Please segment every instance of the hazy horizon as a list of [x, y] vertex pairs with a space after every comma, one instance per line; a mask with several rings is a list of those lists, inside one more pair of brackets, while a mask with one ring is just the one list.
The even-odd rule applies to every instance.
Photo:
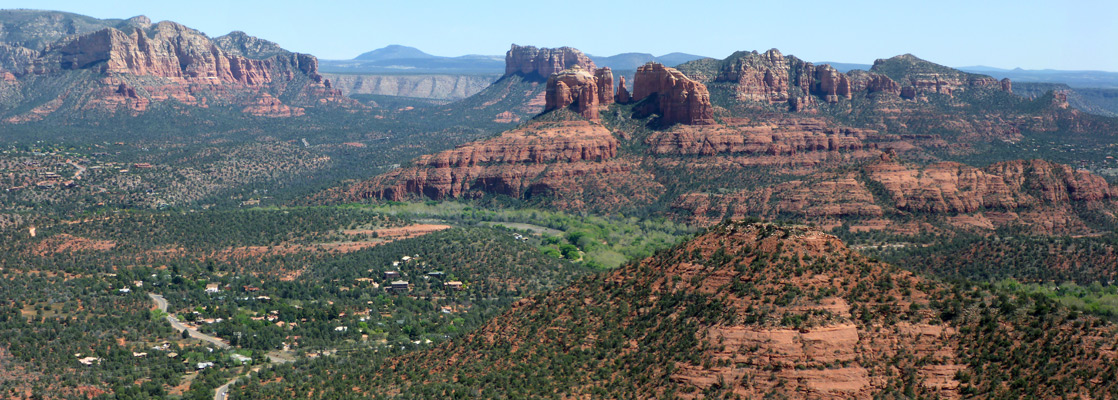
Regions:
[[437, 1], [402, 3], [329, 2], [318, 8], [288, 0], [261, 2], [220, 2], [205, 0], [185, 4], [124, 0], [109, 4], [62, 0], [12, 0], [3, 7], [62, 11], [102, 18], [124, 19], [143, 14], [155, 21], [172, 20], [216, 37], [237, 30], [278, 43], [287, 50], [312, 54], [322, 59], [343, 60], [392, 44], [409, 46], [437, 56], [502, 55], [512, 43], [545, 47], [571, 46], [598, 57], [630, 53], [666, 54], [677, 52], [720, 58], [740, 50], [764, 51], [771, 48], [809, 60], [872, 65], [874, 60], [909, 53], [933, 62], [956, 67], [985, 66], [1004, 69], [1118, 71], [1118, 25], [1109, 21], [1118, 14], [1118, 3], [1085, 0], [1027, 6], [1005, 0], [982, 2], [945, 1], [934, 5], [869, 1], [841, 4], [830, 2], [802, 2], [786, 4], [695, 1], [685, 4], [626, 1], [580, 7], [503, 2], [458, 3]]

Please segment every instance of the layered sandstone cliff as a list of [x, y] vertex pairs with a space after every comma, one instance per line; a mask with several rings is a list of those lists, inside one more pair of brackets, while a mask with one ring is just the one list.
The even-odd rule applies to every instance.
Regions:
[[943, 222], [963, 229], [992, 229], [1009, 226], [1023, 226], [1038, 234], [1083, 234], [1093, 232], [1083, 215], [1084, 210], [1112, 220], [1118, 211], [1118, 188], [1111, 186], [1101, 177], [1063, 165], [1041, 160], [1022, 160], [996, 163], [982, 169], [949, 162], [919, 167], [897, 163], [886, 156], [879, 161], [868, 164], [863, 171], [819, 176], [812, 179], [795, 180], [752, 190], [716, 195], [696, 193], [681, 196], [674, 205], [676, 209], [702, 222], [712, 222], [724, 217], [796, 215], [832, 227], [847, 221], [855, 231], [885, 229], [907, 234], [917, 234], [932, 228], [911, 225]]
[[50, 61], [56, 61], [61, 69], [68, 70], [93, 68], [106, 75], [123, 74], [183, 79], [189, 81], [259, 85], [281, 80], [286, 81], [294, 79], [298, 75], [305, 76], [319, 84], [323, 80], [317, 71], [317, 60], [311, 55], [286, 52], [262, 59], [255, 59], [232, 54], [223, 50], [213, 41], [200, 32], [173, 22], [165, 21], [152, 25], [148, 31], [138, 27], [128, 32], [112, 28], [107, 28], [78, 37], [61, 46], [48, 50], [44, 56]]
[[[417, 158], [411, 167], [397, 170], [330, 195], [352, 199], [375, 198], [397, 200], [418, 196], [440, 199], [499, 194], [517, 198], [550, 197], [552, 202], [562, 201], [565, 207], [584, 208], [583, 192], [594, 187], [596, 200], [622, 202], [650, 200], [658, 186], [647, 173], [639, 172], [636, 164], [616, 160], [619, 142], [602, 125], [581, 121], [533, 122], [489, 140], [468, 144], [455, 149]], [[632, 173], [641, 175], [641, 179], [631, 179]]]
[[673, 68], [666, 67], [658, 63], [648, 63], [638, 68], [634, 80], [634, 87], [632, 95], [632, 101], [641, 101], [651, 97], [650, 105], [654, 104], [656, 112], [660, 114], [663, 122], [667, 124], [709, 125], [714, 124], [713, 109], [710, 100], [710, 95], [705, 85], [687, 77], [681, 72]]
[[578, 66], [587, 71], [595, 71], [597, 68], [593, 61], [579, 50], [568, 47], [563, 47], [555, 49], [545, 48], [539, 48], [532, 46], [520, 46], [513, 44], [511, 48], [506, 54], [506, 70], [505, 75], [519, 74], [527, 76], [532, 76], [538, 79], [546, 79], [553, 74]]
[[[311, 55], [287, 52], [274, 43], [237, 32], [215, 39], [177, 23], [166, 21], [153, 24], [145, 18], [137, 17], [116, 25], [69, 37], [48, 46], [38, 53], [25, 72], [50, 80], [57, 80], [87, 94], [74, 97], [77, 109], [111, 111], [126, 110], [134, 114], [146, 111], [150, 105], [167, 101], [195, 107], [208, 107], [217, 104], [241, 108], [248, 114], [279, 117], [302, 115], [303, 107], [327, 104], [354, 105], [318, 73], [317, 59]], [[95, 72], [92, 79], [66, 80], [68, 76], [85, 71]], [[14, 120], [22, 120], [24, 116], [15, 116]], [[54, 106], [51, 113], [60, 109]]]

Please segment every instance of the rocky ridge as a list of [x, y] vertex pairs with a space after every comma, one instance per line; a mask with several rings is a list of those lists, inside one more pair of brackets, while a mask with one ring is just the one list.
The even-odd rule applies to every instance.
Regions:
[[[173, 100], [178, 104], [201, 107], [223, 104], [245, 107], [245, 112], [265, 116], [301, 115], [301, 108], [283, 102], [299, 102], [301, 107], [328, 104], [351, 104], [317, 72], [317, 59], [310, 55], [287, 52], [273, 43], [237, 32], [215, 39], [177, 23], [166, 21], [153, 24], [145, 18], [137, 17], [114, 26], [68, 37], [43, 48], [30, 63], [28, 79], [61, 79], [78, 72], [93, 72], [95, 79], [77, 82], [88, 87], [70, 89], [89, 92], [92, 96], [80, 96], [78, 104], [67, 106], [87, 110], [144, 112], [151, 104]], [[9, 120], [26, 119], [17, 115]]]

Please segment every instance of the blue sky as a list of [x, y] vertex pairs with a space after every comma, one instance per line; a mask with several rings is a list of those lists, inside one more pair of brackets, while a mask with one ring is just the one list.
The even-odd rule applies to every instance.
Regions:
[[206, 0], [178, 1], [0, 0], [0, 8], [54, 9], [105, 18], [124, 18], [144, 14], [156, 21], [173, 20], [215, 36], [237, 29], [278, 43], [289, 50], [310, 53], [325, 59], [348, 59], [366, 51], [392, 44], [412, 45], [435, 55], [503, 54], [511, 43], [550, 47], [571, 46], [599, 56], [634, 51], [661, 54], [677, 51], [722, 58], [737, 50], [766, 50], [773, 47], [808, 60], [862, 63], [907, 53], [950, 66], [985, 65], [1006, 68], [1049, 69], [1082, 69], [1118, 71], [1118, 2], [1103, 0], [1036, 1], [1032, 0], [906, 1], [706, 1], [480, 1], [367, 1], [345, 0], [292, 1]]

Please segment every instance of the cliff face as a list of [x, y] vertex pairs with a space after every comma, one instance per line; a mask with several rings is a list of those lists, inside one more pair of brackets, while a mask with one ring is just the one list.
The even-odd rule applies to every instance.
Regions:
[[[77, 108], [84, 110], [143, 112], [153, 104], [170, 100], [193, 107], [232, 106], [254, 115], [281, 117], [302, 115], [303, 107], [330, 104], [348, 106], [354, 104], [332, 88], [317, 71], [317, 59], [310, 55], [287, 52], [274, 43], [235, 32], [217, 39], [211, 39], [196, 30], [168, 21], [152, 24], [145, 18], [137, 17], [110, 27], [72, 36], [47, 46], [33, 57], [25, 71], [41, 79], [66, 81], [75, 73], [92, 71], [94, 78], [70, 82], [71, 88], [60, 93], [84, 92], [82, 96], [74, 96]], [[11, 121], [27, 120], [28, 116], [12, 116]], [[60, 110], [56, 107], [37, 118]]]
[[905, 99], [916, 99], [918, 95], [929, 93], [948, 95], [963, 90], [979, 88], [1000, 90], [1010, 92], [1013, 86], [1008, 80], [998, 81], [991, 77], [965, 73], [924, 61], [910, 55], [899, 56], [886, 60], [878, 60], [870, 71], [855, 70], [845, 74], [839, 72], [829, 65], [815, 65], [792, 56], [785, 56], [774, 48], [763, 53], [754, 52], [737, 52], [721, 63], [717, 72], [711, 79], [717, 82], [733, 83], [735, 96], [740, 100], [774, 103], [788, 103], [791, 111], [803, 111], [813, 107], [816, 97], [828, 103], [837, 103], [842, 98], [851, 99], [854, 93], [863, 92], [869, 94], [880, 93], [900, 96]]
[[112, 28], [108, 28], [80, 36], [58, 48], [49, 50], [43, 55], [51, 62], [55, 62], [63, 70], [85, 69], [94, 68], [106, 75], [119, 74], [173, 78], [202, 82], [231, 83], [246, 85], [261, 85], [277, 81], [290, 81], [299, 73], [320, 84], [323, 80], [317, 71], [317, 61], [313, 56], [295, 53], [276, 54], [268, 58], [256, 59], [235, 55], [225, 51], [207, 37], [199, 32], [176, 23], [165, 21], [150, 26], [150, 35], [139, 27], [127, 32]]
[[[791, 181], [758, 189], [723, 195], [692, 194], [681, 196], [674, 206], [702, 219], [707, 215], [741, 217], [751, 215], [774, 217], [781, 215], [798, 215], [825, 225], [840, 224], [839, 219], [846, 221], [853, 230], [887, 230], [907, 234], [936, 229], [925, 222], [942, 222], [959, 228], [985, 230], [1009, 226], [1023, 226], [1038, 234], [1069, 234], [1091, 232], [1080, 210], [1091, 210], [1118, 222], [1113, 216], [1118, 212], [1118, 188], [1112, 187], [1101, 177], [1063, 165], [1040, 160], [1024, 160], [996, 163], [982, 169], [951, 162], [918, 167], [896, 163], [885, 157], [880, 161], [871, 163], [858, 173], [827, 174], [809, 179]], [[907, 215], [919, 217], [918, 223], [895, 221], [886, 215]]]
[[641, 101], [654, 96], [653, 101], [664, 122], [668, 124], [678, 123], [692, 125], [709, 125], [714, 124], [713, 111], [709, 93], [704, 85], [687, 77], [680, 71], [655, 63], [649, 63], [638, 68], [634, 80], [634, 87], [632, 95], [632, 101]]
[[380, 75], [370, 74], [366, 75], [350, 74], [323, 74], [324, 78], [330, 81], [332, 87], [341, 91], [344, 95], [359, 94], [369, 94], [445, 100], [460, 100], [480, 92], [498, 79], [499, 75], [402, 75], [396, 74]]
[[520, 46], [513, 44], [511, 48], [506, 54], [506, 70], [505, 75], [519, 74], [527, 76], [533, 76], [539, 79], [546, 79], [553, 74], [578, 66], [586, 71], [593, 71], [598, 70], [592, 60], [580, 51], [569, 47], [562, 47], [557, 49], [539, 48], [532, 46]]
[[572, 105], [575, 112], [592, 121], [599, 121], [599, 107], [612, 104], [614, 100], [612, 71], [608, 68], [601, 68], [591, 73], [576, 66], [571, 69], [565, 70], [550, 76], [546, 87], [544, 112], [567, 107]]
[[545, 95], [545, 112], [573, 105], [574, 111], [590, 121], [599, 121], [599, 83], [596, 77], [576, 66], [575, 68], [562, 71], [552, 75], [548, 79]]
[[[635, 164], [616, 160], [618, 142], [608, 130], [599, 124], [575, 120], [556, 122], [532, 122], [495, 138], [461, 146], [457, 149], [420, 157], [413, 162], [413, 166], [393, 171], [369, 181], [326, 195], [333, 198], [403, 200], [417, 195], [437, 199], [473, 197], [487, 193], [505, 195], [516, 198], [549, 198], [550, 203], [570, 209], [579, 209], [586, 206], [583, 191], [594, 188], [594, 200], [623, 202], [650, 200], [658, 185], [645, 183], [652, 180], [646, 173], [634, 172], [637, 168]], [[633, 180], [633, 174], [640, 174], [639, 178]]]
[[997, 163], [981, 169], [955, 163], [937, 163], [921, 169], [912, 169], [899, 164], [887, 162], [877, 163], [866, 168], [871, 177], [882, 184], [888, 191], [897, 208], [903, 210], [939, 213], [969, 213], [984, 209], [1015, 210], [1045, 206], [1064, 207], [1077, 202], [1093, 203], [1110, 201], [1118, 197], [1118, 189], [1109, 186], [1102, 177], [1083, 171], [1077, 171], [1067, 166], [1040, 160], [1021, 160]]

